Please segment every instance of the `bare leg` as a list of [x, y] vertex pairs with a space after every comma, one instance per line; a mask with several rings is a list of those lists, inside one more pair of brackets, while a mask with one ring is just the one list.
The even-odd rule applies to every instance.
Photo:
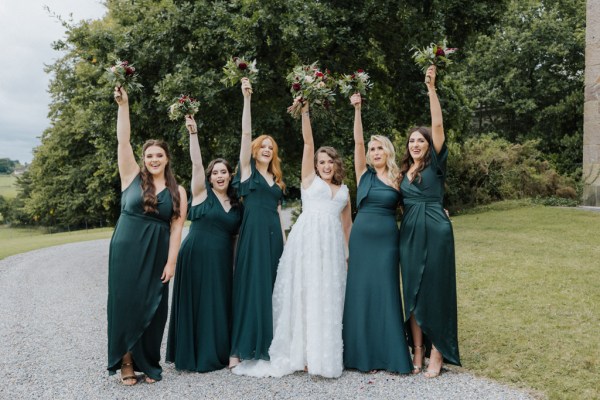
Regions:
[[422, 331], [415, 318], [412, 314], [409, 320], [410, 326], [413, 342], [413, 365], [414, 367], [412, 373], [417, 374], [422, 371], [425, 354], [425, 348], [423, 345], [423, 338]]
[[121, 381], [123, 385], [128, 386], [134, 386], [137, 382], [137, 377], [135, 374], [133, 367], [133, 363], [131, 353], [127, 352], [122, 358], [121, 371]]

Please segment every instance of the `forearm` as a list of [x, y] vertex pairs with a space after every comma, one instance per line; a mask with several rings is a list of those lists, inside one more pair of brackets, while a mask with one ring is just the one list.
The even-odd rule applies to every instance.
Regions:
[[190, 155], [192, 163], [192, 180], [191, 184], [192, 188], [192, 196], [198, 196], [205, 186], [205, 179], [201, 153], [198, 136], [197, 134], [189, 134], [190, 140], [189, 139], [190, 148]]
[[309, 114], [308, 110], [302, 113], [302, 132], [304, 144], [303, 152], [302, 163], [301, 177], [303, 181], [313, 176], [314, 172], [314, 142]]
[[119, 144], [130, 144], [130, 132], [131, 134], [130, 122], [129, 109], [128, 104], [124, 104], [118, 106], [117, 127], [117, 139]]
[[251, 157], [251, 143], [252, 137], [251, 133], [252, 129], [251, 118], [251, 100], [249, 96], [244, 97], [244, 103], [242, 117], [242, 135], [240, 153], [240, 162], [243, 167], [249, 166], [250, 161]]
[[431, 120], [431, 124], [432, 128], [443, 127], [443, 118], [441, 106], [439, 99], [436, 92], [435, 88], [429, 88], [428, 90], [430, 105]]

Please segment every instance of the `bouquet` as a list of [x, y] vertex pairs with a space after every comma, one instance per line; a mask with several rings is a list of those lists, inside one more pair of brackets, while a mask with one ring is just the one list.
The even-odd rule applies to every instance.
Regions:
[[183, 118], [187, 115], [194, 116], [198, 112], [200, 103], [195, 99], [189, 96], [181, 94], [179, 98], [175, 99], [175, 102], [169, 106], [169, 116], [170, 120], [177, 120]]
[[[457, 48], [448, 48], [446, 45], [446, 40], [445, 38], [441, 44], [432, 43], [427, 47], [420, 50], [416, 47], [411, 48], [416, 51], [413, 54], [413, 58], [415, 62], [422, 70], [424, 73], [432, 65], [436, 66], [436, 69], [440, 74], [446, 66], [451, 64], [453, 62], [447, 57], [458, 50]], [[429, 83], [429, 77], [426, 77], [426, 82]]]
[[[234, 86], [244, 77], [248, 78], [251, 84], [255, 84], [258, 71], [256, 64], [256, 60], [251, 61], [251, 62], [239, 57], [234, 57], [227, 61], [227, 62], [223, 69], [225, 76], [220, 81], [227, 86]], [[253, 93], [251, 89], [249, 93]]]
[[293, 103], [287, 110], [294, 118], [300, 118], [302, 108], [306, 101], [310, 104], [311, 110], [316, 116], [326, 113], [330, 105], [335, 101], [332, 87], [336, 82], [331, 78], [328, 69], [324, 72], [319, 69], [317, 62], [312, 63], [314, 64], [306, 65], [296, 66], [286, 79], [290, 87], [290, 91], [292, 95]]
[[353, 94], [358, 92], [362, 96], [366, 96], [366, 92], [373, 87], [373, 83], [370, 81], [368, 73], [361, 69], [359, 69], [350, 75], [343, 74], [338, 81], [338, 84], [340, 92], [344, 97], [349, 97]]
[[139, 75], [138, 75], [134, 66], [129, 64], [128, 61], [123, 61], [117, 60], [114, 65], [106, 69], [106, 77], [111, 86], [119, 88], [123, 86], [128, 93], [132, 93], [141, 91], [143, 85], [138, 82]]

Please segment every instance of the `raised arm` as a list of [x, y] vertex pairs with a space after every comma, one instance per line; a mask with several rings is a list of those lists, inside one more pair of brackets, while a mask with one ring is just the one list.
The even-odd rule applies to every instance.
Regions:
[[163, 270], [161, 277], [161, 282], [166, 283], [174, 276], [175, 272], [177, 258], [181, 243], [182, 232], [185, 221], [187, 217], [187, 196], [185, 190], [180, 186], [178, 187], [180, 198], [180, 216], [171, 222], [170, 236], [169, 241], [169, 246], [167, 262]]
[[241, 180], [242, 182], [248, 179], [251, 174], [251, 168], [250, 163], [252, 154], [251, 146], [252, 136], [251, 131], [252, 127], [251, 120], [251, 85], [248, 78], [242, 78], [241, 83], [241, 89], [244, 97], [244, 101], [242, 117], [242, 133], [240, 153], [240, 160]]
[[118, 166], [121, 183], [121, 190], [125, 190], [133, 180], [140, 170], [135, 158], [130, 141], [130, 132], [131, 134], [128, 99], [128, 95], [123, 87], [117, 88], [116, 86], [114, 93], [114, 98], [118, 105], [117, 129], [118, 151]]
[[356, 178], [357, 186], [361, 177], [367, 169], [365, 147], [361, 114], [361, 108], [362, 100], [359, 93], [356, 93], [350, 97], [351, 104], [355, 107], [354, 130], [354, 134], [355, 150], [354, 159]]
[[192, 206], [202, 203], [206, 199], [207, 195], [206, 188], [205, 171], [203, 166], [198, 136], [198, 128], [196, 122], [192, 116], [188, 115], [185, 117], [186, 123], [186, 127], [189, 133], [190, 156], [192, 163], [192, 178], [191, 182], [192, 200]]
[[443, 126], [443, 119], [441, 107], [435, 87], [436, 71], [436, 67], [432, 65], [427, 69], [426, 76], [430, 76], [430, 81], [426, 85], [428, 89], [430, 104], [432, 136], [433, 143], [436, 153], [440, 153], [445, 140], [445, 136]]
[[304, 144], [302, 161], [301, 180], [302, 187], [306, 189], [310, 186], [315, 177], [314, 160], [314, 143], [310, 118], [309, 107], [308, 101], [302, 108], [302, 132]]

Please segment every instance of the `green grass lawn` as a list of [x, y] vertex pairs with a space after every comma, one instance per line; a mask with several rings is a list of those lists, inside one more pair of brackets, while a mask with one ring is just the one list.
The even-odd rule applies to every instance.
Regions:
[[489, 210], [483, 213], [453, 217], [456, 245], [459, 313], [459, 336], [463, 366], [477, 374], [541, 392], [553, 399], [600, 399], [600, 247], [598, 236], [600, 225], [600, 214], [570, 208], [530, 207], [510, 209], [501, 204], [500, 211]]
[[[452, 217], [456, 241], [460, 348], [464, 368], [473, 373], [541, 393], [552, 399], [600, 399], [598, 379], [600, 375], [600, 246], [597, 233], [600, 226], [600, 214], [576, 209], [533, 206], [524, 203], [505, 202], [486, 207], [483, 212]], [[111, 237], [110, 228], [48, 235], [36, 230], [0, 228], [0, 258], [38, 248], [70, 242]]]
[[17, 196], [17, 189], [15, 185], [16, 183], [16, 177], [9, 175], [0, 175], [0, 195], [7, 199], [11, 199]]
[[18, 254], [33, 250], [67, 243], [108, 238], [111, 238], [113, 228], [103, 228], [78, 231], [49, 234], [43, 229], [31, 228], [10, 228], [5, 225], [0, 225], [0, 260], [12, 255]]

